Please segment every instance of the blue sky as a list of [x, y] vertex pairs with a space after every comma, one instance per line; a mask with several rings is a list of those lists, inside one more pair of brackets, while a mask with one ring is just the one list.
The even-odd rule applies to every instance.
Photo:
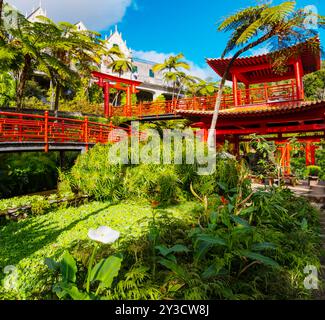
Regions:
[[[82, 20], [90, 29], [109, 34], [109, 31], [116, 23], [129, 47], [133, 49], [136, 55], [142, 58], [159, 62], [170, 54], [183, 53], [191, 64], [196, 75], [203, 77], [215, 75], [205, 63], [205, 57], [220, 57], [229, 35], [217, 31], [217, 25], [227, 16], [242, 8], [256, 4], [259, 0], [238, 0], [234, 1], [224, 0], [102, 0], [42, 0], [42, 6], [47, 9], [48, 16], [54, 20], [75, 22]], [[32, 7], [37, 7], [40, 0], [6, 0], [23, 11], [31, 11]], [[325, 14], [325, 0], [297, 0], [297, 7], [303, 7], [309, 5], [315, 5], [320, 13]], [[321, 32], [321, 40], [325, 38], [325, 32]], [[276, 4], [284, 0], [272, 0]], [[263, 53], [263, 48], [254, 52]]]
[[[119, 26], [130, 47], [135, 50], [148, 51], [153, 50], [160, 53], [176, 53], [183, 52], [188, 60], [193, 61], [196, 65], [204, 66], [206, 57], [219, 57], [222, 52], [229, 35], [217, 31], [217, 25], [225, 17], [241, 8], [257, 3], [255, 0], [218, 1], [210, 0], [166, 0], [162, 1], [142, 0], [137, 0], [136, 11], [132, 6], [127, 12]], [[319, 12], [325, 14], [325, 0], [298, 0], [298, 7], [310, 5], [314, 5], [318, 8]], [[273, 1], [276, 3], [282, 1]]]

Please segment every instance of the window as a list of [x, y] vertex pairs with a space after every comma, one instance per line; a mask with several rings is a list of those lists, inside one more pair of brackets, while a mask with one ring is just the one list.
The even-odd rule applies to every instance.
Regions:
[[155, 76], [154, 72], [151, 68], [149, 71], [149, 76], [152, 78], [156, 77]]
[[133, 66], [132, 71], [133, 73], [137, 73], [138, 71], [138, 67], [137, 66]]

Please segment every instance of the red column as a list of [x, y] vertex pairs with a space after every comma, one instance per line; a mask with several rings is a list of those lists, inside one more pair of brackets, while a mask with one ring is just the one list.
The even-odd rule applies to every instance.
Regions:
[[279, 150], [281, 151], [281, 159], [280, 163], [284, 174], [286, 175], [290, 175], [291, 173], [291, 148], [290, 144], [284, 144], [286, 145], [279, 146], [278, 149]]
[[237, 76], [234, 72], [232, 76], [233, 84], [233, 94], [235, 106], [238, 106], [238, 81]]
[[48, 111], [45, 111], [44, 122], [44, 144], [45, 142], [44, 151], [47, 153], [49, 151], [48, 136], [48, 115], [49, 117]]
[[315, 145], [312, 145], [311, 150], [311, 165], [316, 165], [316, 149], [317, 149]]
[[86, 116], [84, 120], [84, 142], [86, 146], [84, 147], [86, 147], [86, 151], [88, 151], [89, 147], [88, 143], [89, 141], [88, 125], [88, 117]]
[[[131, 87], [128, 87], [126, 93], [126, 116], [132, 116], [132, 107], [131, 109], [132, 105], [132, 98]], [[131, 114], [128, 113], [130, 112]]]
[[295, 74], [296, 81], [297, 93], [297, 100], [299, 100], [303, 99], [303, 91], [302, 76], [301, 69], [302, 71], [301, 60], [299, 59], [297, 59], [294, 64]]
[[307, 142], [305, 148], [306, 164], [306, 166], [310, 166], [311, 164], [311, 142]]
[[301, 99], [304, 100], [305, 96], [304, 89], [304, 85], [303, 80], [304, 72], [302, 62], [300, 57], [299, 59], [300, 74], [301, 78]]
[[264, 83], [264, 89], [265, 101], [268, 102], [269, 100], [269, 98], [268, 87], [266, 83]]
[[104, 85], [104, 113], [106, 118], [108, 118], [112, 116], [112, 110], [110, 108], [110, 101], [109, 103], [110, 97], [109, 90], [110, 90], [108, 81]]
[[289, 143], [287, 143], [285, 147], [285, 173], [286, 175], [290, 175], [291, 173], [291, 147]]
[[250, 88], [249, 84], [246, 84], [245, 89], [246, 87], [246, 104], [250, 104]]

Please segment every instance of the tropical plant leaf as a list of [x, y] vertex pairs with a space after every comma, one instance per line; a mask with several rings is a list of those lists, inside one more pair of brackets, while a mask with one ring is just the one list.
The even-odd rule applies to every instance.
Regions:
[[227, 244], [225, 240], [219, 237], [214, 235], [202, 234], [197, 237], [197, 240], [200, 241], [207, 243], [211, 245], [217, 245], [226, 246]]
[[123, 258], [119, 256], [110, 256], [110, 257], [106, 259], [102, 259], [98, 264], [96, 264], [92, 270], [90, 278], [91, 281], [100, 281], [100, 287], [103, 288], [111, 288], [114, 279], [118, 274], [120, 270]]
[[169, 260], [165, 259], [160, 259], [158, 262], [162, 265], [169, 269], [170, 270], [175, 273], [179, 276], [184, 280], [187, 281], [187, 274], [185, 270], [182, 267], [175, 263]]
[[60, 269], [60, 263], [57, 262], [50, 258], [45, 258], [44, 262], [48, 267], [51, 270], [56, 271]]
[[76, 280], [77, 267], [76, 263], [74, 259], [70, 254], [69, 252], [65, 251], [60, 262], [60, 269], [63, 280], [63, 282], [69, 283], [70, 282], [75, 282]]
[[238, 225], [247, 227], [251, 227], [250, 226], [249, 222], [244, 219], [241, 218], [237, 216], [231, 215], [231, 219]]
[[270, 258], [265, 256], [251, 251], [245, 250], [241, 251], [240, 250], [240, 255], [260, 262], [268, 266], [275, 267], [279, 267], [279, 265], [277, 262]]
[[74, 285], [70, 283], [62, 282], [60, 282], [54, 286], [53, 290], [57, 295], [60, 299], [62, 299], [66, 296], [68, 295], [74, 300], [91, 300], [90, 296], [87, 293], [79, 291], [79, 289]]
[[266, 250], [272, 250], [276, 249], [276, 248], [275, 244], [268, 242], [262, 242], [264, 243], [259, 243], [252, 245], [251, 250], [255, 251]]

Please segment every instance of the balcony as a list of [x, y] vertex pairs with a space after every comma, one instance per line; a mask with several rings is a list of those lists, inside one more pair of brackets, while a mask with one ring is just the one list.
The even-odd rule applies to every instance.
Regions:
[[[222, 97], [220, 110], [225, 110], [237, 108], [242, 108], [260, 105], [274, 107], [283, 102], [292, 102], [300, 100], [297, 95], [296, 83], [293, 81], [289, 84], [271, 86], [266, 86], [255, 88], [245, 89], [237, 91], [237, 97], [232, 94], [224, 94]], [[217, 95], [212, 96], [196, 97], [177, 99], [161, 102], [147, 102], [132, 106], [113, 107], [113, 116], [136, 117], [171, 114], [176, 114], [182, 111], [200, 111], [205, 112], [214, 110], [217, 97]]]

